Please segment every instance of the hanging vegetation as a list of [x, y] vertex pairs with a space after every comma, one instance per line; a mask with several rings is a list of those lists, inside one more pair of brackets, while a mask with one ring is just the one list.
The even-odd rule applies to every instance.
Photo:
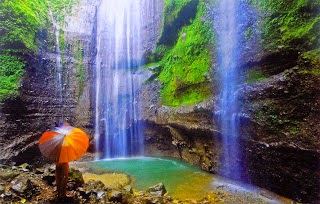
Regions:
[[18, 94], [19, 84], [20, 78], [22, 77], [24, 68], [27, 64], [29, 56], [37, 53], [37, 35], [40, 30], [48, 28], [51, 24], [50, 16], [48, 12], [51, 11], [53, 16], [60, 22], [62, 22], [65, 15], [78, 0], [61, 0], [57, 1], [53, 0], [2, 0], [0, 3], [0, 48], [1, 46], [0, 55], [0, 76], [1, 80], [0, 87], [0, 100], [9, 97], [13, 97]]

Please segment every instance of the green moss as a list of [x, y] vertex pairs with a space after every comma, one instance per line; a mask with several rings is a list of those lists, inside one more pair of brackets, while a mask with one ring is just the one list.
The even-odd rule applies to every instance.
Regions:
[[61, 28], [59, 34], [59, 44], [61, 52], [63, 49], [64, 51], [66, 47], [64, 37], [64, 32]]
[[246, 82], [249, 83], [257, 82], [263, 80], [267, 78], [267, 76], [266, 76], [259, 71], [251, 69], [247, 71], [247, 77]]
[[244, 34], [245, 40], [248, 40], [252, 38], [253, 34], [253, 28], [252, 27], [248, 27], [245, 32]]
[[292, 127], [289, 129], [289, 133], [292, 135], [297, 135], [298, 131], [299, 132], [297, 127]]
[[158, 46], [159, 45], [173, 46], [176, 42], [179, 36], [178, 34], [182, 28], [182, 27], [190, 25], [193, 20], [196, 16], [197, 12], [197, 7], [199, 3], [199, 0], [167, 0], [165, 5], [164, 12], [164, 25], [163, 27], [162, 34], [158, 42]]
[[209, 21], [204, 22], [201, 20], [205, 13], [206, 9], [203, 1], [202, 0], [198, 6], [197, 15], [193, 22], [188, 26], [183, 27], [179, 35], [179, 38], [175, 45], [164, 57], [161, 62], [162, 68], [158, 78], [163, 82], [162, 95], [163, 104], [171, 106], [178, 106], [182, 104], [192, 104], [203, 100], [210, 95], [210, 84], [206, 76], [211, 67], [211, 63], [209, 46], [213, 41], [214, 34], [213, 32], [212, 25]]
[[163, 104], [176, 107], [181, 105], [184, 104], [188, 105], [205, 100], [210, 94], [211, 93], [210, 84], [211, 83], [205, 82], [199, 84], [195, 84], [189, 87], [183, 87], [180, 89], [175, 90], [175, 92], [171, 92], [164, 89], [162, 93]]
[[25, 65], [21, 58], [15, 56], [5, 55], [0, 55], [0, 99], [8, 97], [15, 96], [18, 94], [19, 82], [20, 79], [23, 73], [23, 69]]
[[165, 45], [158, 45], [154, 51], [152, 52], [154, 53], [149, 53], [148, 56], [144, 57], [146, 58], [146, 63], [149, 64], [153, 62], [157, 62], [162, 60], [163, 57], [167, 54], [170, 49], [170, 47]]
[[175, 20], [178, 16], [178, 14], [185, 5], [191, 1], [192, 0], [166, 0], [165, 3], [165, 8], [164, 13], [166, 14], [165, 19], [165, 23], [168, 25], [172, 25]]
[[24, 53], [32, 51], [36, 51], [35, 36], [38, 29], [45, 21], [43, 11], [34, 4], [39, 3], [40, 7], [44, 6], [44, 4], [35, 0], [26, 1], [18, 0], [5, 0], [0, 3], [0, 31], [1, 35], [0, 42], [2, 49], [9, 50], [12, 54], [12, 52], [19, 53]]
[[46, 0], [47, 2], [48, 7], [52, 13], [53, 16], [57, 22], [61, 25], [64, 23], [64, 19], [66, 14], [70, 13], [73, 5], [77, 4], [80, 1], [78, 0]]
[[320, 65], [320, 48], [317, 49], [308, 51], [309, 52], [304, 52], [302, 55], [302, 57], [304, 60], [308, 60], [309, 61], [314, 65]]
[[294, 1], [288, 0], [246, 0], [253, 4], [264, 13], [268, 15], [264, 19], [262, 42], [266, 47], [271, 48], [278, 46], [294, 46], [303, 49], [307, 49], [314, 48], [319, 46], [320, 32], [319, 33], [320, 25], [320, 13], [319, 11], [320, 1], [314, 0], [298, 0]]
[[[0, 93], [0, 99], [9, 95], [16, 95], [19, 87], [19, 81], [23, 72], [21, 67], [25, 67], [22, 55], [23, 56], [29, 56], [37, 53], [37, 34], [40, 29], [52, 28], [51, 22], [51, 18], [48, 12], [48, 8], [51, 8], [53, 18], [58, 18], [62, 22], [65, 14], [70, 12], [72, 6], [80, 0], [0, 0], [0, 51], [1, 59], [5, 64], [1, 65], [2, 70], [0, 75], [1, 79]], [[61, 49], [64, 49], [63, 31], [59, 37], [61, 45]], [[8, 69], [5, 76], [3, 69]], [[10, 76], [6, 74], [11, 72]]]
[[304, 67], [306, 68], [302, 70], [299, 70], [299, 73], [306, 74], [311, 74], [318, 77], [320, 76], [320, 47], [319, 49], [311, 50], [302, 54], [301, 59], [302, 63], [309, 62], [309, 65], [305, 66], [301, 66]]

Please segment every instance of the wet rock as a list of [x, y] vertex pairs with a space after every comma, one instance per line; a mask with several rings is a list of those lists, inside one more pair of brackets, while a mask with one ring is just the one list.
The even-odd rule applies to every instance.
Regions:
[[27, 172], [33, 169], [32, 168], [28, 163], [24, 163], [20, 165], [19, 164], [19, 168], [23, 171]]
[[78, 170], [71, 168], [69, 172], [69, 175], [67, 187], [70, 190], [74, 190], [79, 187], [83, 185], [84, 184], [84, 180], [81, 172]]
[[84, 184], [83, 187], [79, 187], [78, 190], [82, 198], [89, 200], [97, 200], [97, 199], [106, 197], [106, 193], [108, 189], [105, 186], [101, 181], [90, 180]]
[[166, 200], [168, 201], [172, 201], [173, 200], [171, 196], [166, 196]]
[[163, 194], [167, 193], [166, 189], [163, 183], [158, 183], [160, 184], [157, 184], [149, 188], [147, 191], [148, 192], [151, 194], [153, 194], [159, 196], [159, 197], [165, 195]]
[[97, 197], [100, 198], [101, 198], [105, 196], [105, 192], [103, 191], [98, 191], [97, 193]]
[[31, 180], [24, 177], [20, 177], [20, 178], [14, 180], [10, 183], [13, 183], [12, 187], [11, 185], [11, 190], [13, 190], [13, 192], [22, 197], [30, 199], [32, 197], [40, 194], [40, 190], [39, 192], [38, 188]]
[[42, 168], [36, 168], [35, 170], [35, 174], [43, 174], [44, 173], [44, 169]]
[[55, 169], [54, 169], [50, 167], [46, 168], [45, 168], [42, 178], [45, 181], [50, 185], [52, 186], [55, 180]]
[[162, 204], [164, 203], [163, 199], [159, 197], [155, 197], [149, 196], [150, 197], [146, 197], [144, 200], [144, 203], [147, 204]]
[[120, 202], [122, 201], [123, 193], [119, 191], [113, 190], [109, 193], [109, 200], [115, 202]]
[[6, 170], [0, 171], [0, 180], [5, 180], [9, 181], [13, 179], [20, 174], [18, 174], [18, 173], [12, 170], [8, 169]]
[[124, 190], [127, 192], [131, 193], [132, 195], [133, 191], [132, 186], [130, 185], [128, 185], [124, 187]]
[[101, 190], [106, 190], [105, 185], [100, 181], [93, 180], [89, 180], [89, 181], [85, 183], [85, 188], [88, 190], [100, 191]]

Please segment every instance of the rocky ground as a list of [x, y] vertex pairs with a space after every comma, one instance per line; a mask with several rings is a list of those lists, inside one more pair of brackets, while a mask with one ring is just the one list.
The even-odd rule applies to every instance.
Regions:
[[57, 200], [57, 195], [55, 181], [55, 165], [46, 165], [39, 168], [25, 163], [18, 166], [6, 164], [0, 164], [0, 203], [82, 203], [122, 203], [145, 204], [162, 204], [166, 203], [179, 204], [186, 204], [231, 203], [262, 203], [294, 203], [290, 200], [280, 199], [276, 199], [276, 196], [266, 192], [262, 195], [253, 196], [248, 193], [242, 193], [236, 190], [233, 192], [228, 191], [224, 185], [218, 185], [217, 190], [204, 195], [202, 199], [189, 199], [181, 200], [173, 198], [162, 183], [155, 184], [144, 191], [140, 191], [133, 188], [133, 179], [128, 175], [108, 171], [103, 169], [97, 170], [92, 170], [84, 163], [71, 163], [67, 188], [67, 197], [62, 200]]
[[67, 186], [67, 197], [63, 200], [58, 200], [55, 183], [55, 170], [54, 165], [47, 165], [40, 168], [36, 168], [26, 163], [18, 166], [0, 164], [0, 203], [143, 203], [145, 204], [160, 203], [224, 203], [223, 199], [229, 197], [224, 193], [220, 193], [208, 195], [200, 200], [177, 200], [168, 195], [165, 186], [161, 183], [155, 185], [144, 191], [137, 191], [131, 187], [132, 182], [128, 175], [107, 172], [99, 172], [99, 174], [86, 173], [82, 174], [79, 170], [70, 167], [69, 180]]

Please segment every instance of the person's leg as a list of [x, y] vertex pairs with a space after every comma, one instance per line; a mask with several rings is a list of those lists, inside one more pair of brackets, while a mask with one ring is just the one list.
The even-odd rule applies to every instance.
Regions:
[[57, 163], [56, 166], [56, 170], [55, 174], [57, 189], [58, 194], [58, 198], [62, 198], [66, 197], [66, 187], [68, 179], [69, 168], [69, 164], [67, 163]]

